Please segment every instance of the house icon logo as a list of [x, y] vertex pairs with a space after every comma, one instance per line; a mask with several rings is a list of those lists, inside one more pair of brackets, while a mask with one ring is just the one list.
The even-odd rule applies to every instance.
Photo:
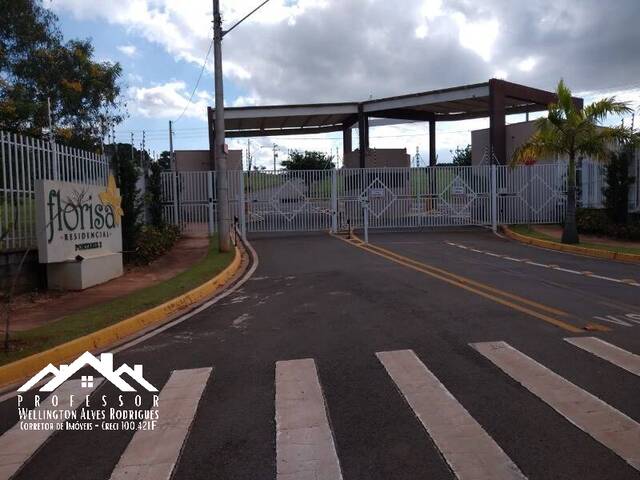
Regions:
[[[149, 392], [158, 392], [156, 388], [143, 378], [143, 366], [137, 364], [132, 368], [126, 364], [121, 365], [117, 370], [113, 370], [113, 353], [102, 353], [99, 359], [89, 352], [86, 352], [69, 365], [61, 365], [58, 369], [50, 363], [17, 390], [21, 392], [26, 392], [34, 386], [50, 375], [54, 376], [38, 390], [44, 392], [52, 392], [81, 369], [87, 366], [91, 367], [122, 392], [136, 392], [135, 388], [122, 377], [134, 382]], [[93, 376], [81, 376], [81, 387], [93, 387]]]

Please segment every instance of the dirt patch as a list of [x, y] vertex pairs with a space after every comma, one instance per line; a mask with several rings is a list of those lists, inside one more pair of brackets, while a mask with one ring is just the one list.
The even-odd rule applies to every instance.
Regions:
[[[11, 331], [28, 330], [46, 323], [55, 321], [65, 316], [95, 305], [106, 302], [169, 279], [186, 270], [196, 263], [204, 259], [207, 253], [209, 242], [208, 238], [184, 238], [179, 240], [167, 254], [147, 266], [127, 268], [125, 274], [121, 277], [85, 290], [80, 292], [61, 292], [51, 291], [26, 293], [15, 298], [12, 304], [11, 325]], [[1, 332], [4, 325], [0, 325]]]

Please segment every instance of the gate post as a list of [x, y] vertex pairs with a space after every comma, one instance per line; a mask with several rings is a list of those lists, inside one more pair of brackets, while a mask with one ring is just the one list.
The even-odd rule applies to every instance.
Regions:
[[338, 229], [337, 220], [337, 209], [338, 204], [337, 197], [337, 173], [336, 168], [332, 169], [331, 184], [331, 202], [332, 224], [332, 233], [337, 233]]
[[212, 171], [207, 171], [207, 187], [208, 209], [208, 232], [211, 237], [214, 233], [214, 225], [215, 223], [213, 205], [214, 207], [213, 198], [213, 176]]
[[240, 170], [240, 171], [236, 173], [239, 177], [239, 220], [242, 238], [246, 240], [246, 219], [245, 214], [246, 202], [245, 198], [244, 177], [244, 171]]
[[490, 165], [491, 181], [490, 179], [491, 187], [491, 221], [492, 229], [495, 233], [497, 230], [498, 223], [497, 212], [497, 168], [495, 164]]
[[176, 171], [173, 176], [173, 213], [174, 225], [180, 226], [179, 219], [179, 215], [178, 192], [178, 172]]

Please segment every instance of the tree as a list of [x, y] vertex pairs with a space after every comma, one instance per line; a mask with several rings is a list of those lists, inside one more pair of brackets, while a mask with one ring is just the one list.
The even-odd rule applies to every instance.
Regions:
[[613, 143], [630, 141], [633, 137], [633, 131], [622, 126], [612, 127], [602, 127], [601, 124], [609, 114], [623, 114], [632, 112], [627, 103], [616, 101], [615, 97], [604, 98], [580, 109], [574, 102], [570, 90], [561, 79], [556, 90], [557, 102], [549, 105], [548, 116], [537, 120], [534, 135], [514, 152], [512, 163], [519, 164], [532, 159], [557, 155], [562, 155], [568, 157], [568, 171], [567, 176], [568, 186], [566, 215], [561, 242], [572, 244], [579, 243], [576, 221], [576, 159], [589, 156], [604, 160]]
[[170, 170], [171, 168], [171, 156], [169, 151], [162, 151], [158, 159], [158, 163], [160, 166], [161, 170]]
[[627, 145], [619, 152], [612, 152], [608, 163], [606, 167], [606, 185], [603, 189], [603, 193], [605, 197], [605, 206], [609, 217], [611, 221], [617, 224], [626, 224], [628, 219], [629, 199], [629, 189], [636, 179], [629, 175], [629, 167], [632, 160], [633, 150], [632, 145]]
[[304, 153], [296, 150], [289, 153], [288, 159], [281, 162], [281, 165], [288, 170], [325, 170], [335, 168], [333, 161], [333, 156], [317, 151], [305, 151]]
[[98, 62], [93, 59], [94, 50], [90, 40], [70, 40], [65, 43], [57, 25], [58, 18], [37, 0], [0, 0], [0, 102], [0, 128], [21, 132], [34, 136], [40, 136], [42, 129], [48, 126], [47, 98], [51, 101], [52, 122], [56, 139], [70, 146], [88, 149], [96, 147], [110, 125], [120, 123], [124, 117], [118, 82], [122, 70], [118, 63]]
[[456, 147], [455, 151], [449, 151], [452, 155], [452, 161], [453, 165], [460, 166], [472, 166], [472, 149], [469, 143], [465, 148]]
[[163, 215], [161, 175], [163, 168], [159, 161], [157, 162], [152, 162], [150, 166], [150, 175], [148, 180], [146, 196], [145, 200], [149, 208], [150, 220], [152, 225], [158, 228], [162, 228], [164, 225]]
[[131, 254], [135, 249], [136, 240], [141, 226], [140, 217], [144, 207], [143, 200], [137, 186], [137, 181], [141, 173], [140, 164], [140, 151], [133, 147], [133, 156], [131, 152], [132, 149], [130, 144], [118, 143], [114, 149], [111, 145], [107, 149], [107, 153], [111, 155], [112, 164], [116, 179], [116, 183], [120, 191], [121, 201], [121, 206], [124, 212], [121, 220], [122, 224], [123, 250], [125, 253], [125, 258], [129, 260]]

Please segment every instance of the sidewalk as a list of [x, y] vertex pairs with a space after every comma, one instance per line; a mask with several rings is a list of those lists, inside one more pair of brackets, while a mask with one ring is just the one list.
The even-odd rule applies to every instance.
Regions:
[[199, 238], [181, 238], [168, 253], [151, 264], [143, 267], [133, 267], [127, 270], [123, 276], [105, 283], [80, 292], [44, 292], [36, 295], [30, 294], [21, 295], [15, 299], [12, 305], [11, 322], [11, 331], [24, 331], [59, 319], [65, 316], [98, 304], [112, 300], [169, 279], [186, 270], [194, 264], [205, 258], [210, 240], [204, 236]]
[[[597, 244], [618, 247], [640, 249], [640, 242], [628, 241], [585, 234], [581, 234], [579, 235], [581, 243]], [[541, 233], [549, 236], [557, 240], [560, 240], [562, 235], [562, 227], [558, 225], [532, 225], [532, 229]]]

